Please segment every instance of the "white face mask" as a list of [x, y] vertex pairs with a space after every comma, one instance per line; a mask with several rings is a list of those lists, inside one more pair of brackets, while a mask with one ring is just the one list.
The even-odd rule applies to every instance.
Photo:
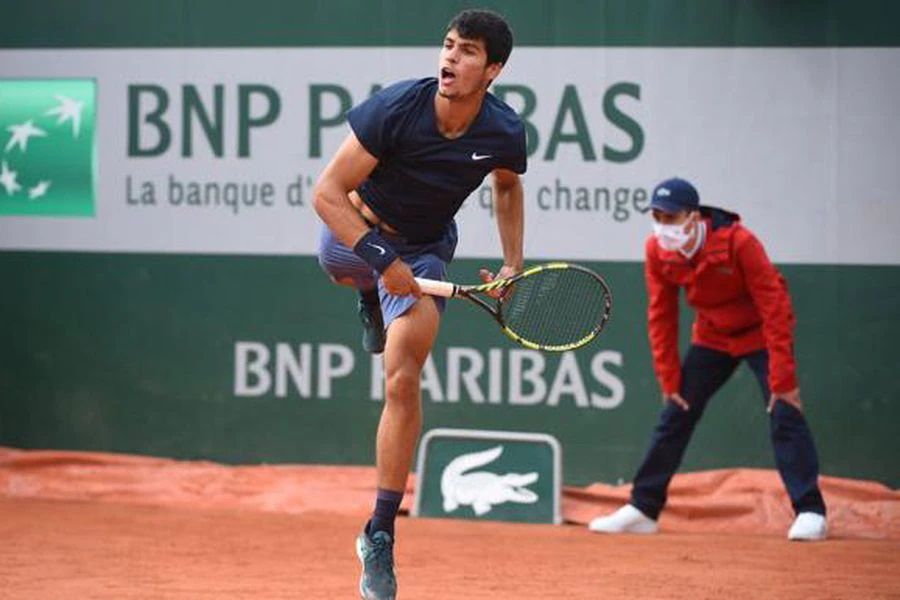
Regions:
[[660, 246], [664, 249], [670, 251], [677, 251], [683, 248], [691, 238], [691, 234], [686, 232], [686, 227], [692, 221], [688, 220], [685, 223], [676, 225], [669, 225], [653, 222], [653, 232]]

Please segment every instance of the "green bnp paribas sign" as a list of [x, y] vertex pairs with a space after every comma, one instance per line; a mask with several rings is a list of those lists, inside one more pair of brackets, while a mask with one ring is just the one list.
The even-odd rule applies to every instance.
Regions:
[[60, 79], [56, 80], [0, 80], [0, 215], [71, 216], [94, 216], [96, 85], [93, 80]]

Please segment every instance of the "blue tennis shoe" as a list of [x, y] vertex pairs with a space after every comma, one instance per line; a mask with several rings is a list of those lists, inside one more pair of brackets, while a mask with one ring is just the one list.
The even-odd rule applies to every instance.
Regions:
[[360, 320], [363, 326], [363, 333], [362, 344], [366, 352], [375, 354], [379, 354], [384, 351], [385, 341], [385, 336], [383, 319], [380, 304], [371, 304], [360, 299], [358, 303], [358, 312]]
[[360, 596], [365, 600], [395, 600], [397, 587], [396, 579], [394, 573], [393, 547], [394, 543], [391, 535], [384, 531], [377, 531], [370, 537], [364, 530], [356, 539], [356, 550], [363, 568], [359, 584]]

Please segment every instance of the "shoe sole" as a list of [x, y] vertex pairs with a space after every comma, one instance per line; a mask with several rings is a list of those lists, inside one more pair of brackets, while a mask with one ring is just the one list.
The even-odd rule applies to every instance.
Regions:
[[360, 575], [359, 583], [358, 585], [360, 596], [362, 600], [367, 600], [371, 597], [366, 592], [364, 584], [364, 569], [365, 567], [362, 543], [361, 539], [358, 536], [355, 541], [355, 548], [357, 556], [361, 564], [363, 570], [363, 574]]
[[827, 531], [817, 535], [800, 535], [788, 536], [789, 541], [803, 542], [807, 542], [822, 541], [827, 539]]
[[639, 526], [634, 528], [616, 529], [610, 529], [599, 527], [592, 527], [589, 523], [588, 528], [591, 532], [609, 534], [625, 534], [648, 535], [656, 534], [658, 531], [658, 527], [644, 526]]

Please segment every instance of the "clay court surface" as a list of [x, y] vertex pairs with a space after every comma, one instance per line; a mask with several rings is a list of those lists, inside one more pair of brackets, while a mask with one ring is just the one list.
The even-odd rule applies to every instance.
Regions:
[[[318, 599], [355, 598], [358, 566], [353, 550], [353, 539], [367, 514], [372, 482], [369, 469], [237, 467], [133, 457], [54, 455], [0, 449], [0, 597], [21, 599], [82, 598], [135, 599], [289, 598]], [[401, 599], [599, 598], [610, 599], [663, 598], [900, 598], [900, 538], [897, 491], [883, 489], [865, 498], [859, 489], [841, 492], [834, 482], [822, 487], [834, 508], [834, 538], [822, 543], [788, 543], [783, 536], [784, 514], [769, 514], [773, 522], [750, 534], [748, 516], [725, 520], [692, 515], [691, 498], [673, 486], [672, 518], [661, 520], [663, 534], [647, 537], [594, 535], [576, 522], [561, 526], [405, 518], [399, 519], [397, 557]], [[565, 491], [564, 513], [571, 522], [616, 506], [625, 489], [592, 487]], [[700, 499], [726, 514], [739, 515], [732, 503]], [[746, 477], [718, 474], [718, 481], [737, 481], [746, 492]], [[719, 531], [730, 520], [737, 522], [736, 533]], [[767, 494], [752, 493], [765, 508]]]

